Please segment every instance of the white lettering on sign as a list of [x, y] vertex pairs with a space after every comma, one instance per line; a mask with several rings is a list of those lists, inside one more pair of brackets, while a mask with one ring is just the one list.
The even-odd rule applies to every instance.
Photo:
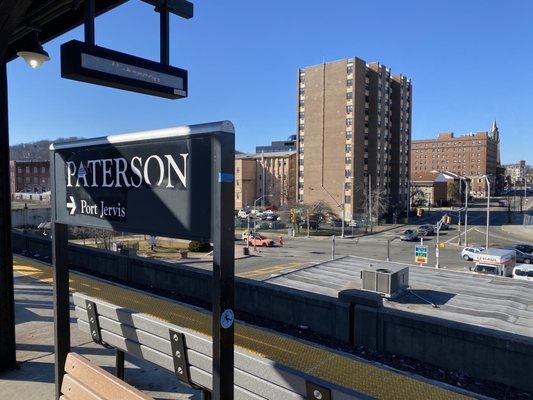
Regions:
[[187, 162], [189, 153], [182, 153], [177, 163], [172, 155], [166, 154], [162, 157], [155, 155], [151, 155], [145, 159], [139, 156], [133, 156], [129, 162], [124, 157], [80, 161], [78, 165], [73, 161], [66, 161], [67, 187], [99, 187], [108, 188], [139, 187], [144, 183], [152, 187], [159, 187], [165, 185], [166, 188], [175, 188], [176, 184], [181, 183], [186, 189], [187, 185]]
[[[107, 205], [103, 200], [98, 204], [90, 204], [85, 200], [81, 199], [80, 204], [79, 213], [86, 215], [96, 216], [100, 218], [109, 217], [126, 218], [126, 208], [122, 206], [120, 202], [115, 205], [111, 206]], [[75, 202], [73, 210], [75, 212], [76, 208]], [[75, 214], [73, 212], [70, 214]]]

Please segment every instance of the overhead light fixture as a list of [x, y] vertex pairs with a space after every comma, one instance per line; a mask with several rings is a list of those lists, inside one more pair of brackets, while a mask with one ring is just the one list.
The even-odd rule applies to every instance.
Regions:
[[23, 58], [25, 61], [31, 68], [36, 69], [40, 67], [42, 63], [50, 60], [49, 54], [44, 50], [40, 42], [38, 37], [39, 33], [36, 29], [32, 33], [32, 38], [23, 45], [21, 50], [17, 52], [17, 55]]

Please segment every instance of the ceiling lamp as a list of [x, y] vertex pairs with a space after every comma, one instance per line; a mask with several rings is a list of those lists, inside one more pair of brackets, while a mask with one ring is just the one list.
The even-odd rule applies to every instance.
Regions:
[[38, 35], [38, 31], [32, 31], [32, 38], [23, 45], [21, 50], [17, 52], [17, 55], [23, 58], [25, 61], [31, 68], [36, 69], [40, 67], [42, 63], [50, 60], [49, 54], [44, 50], [39, 40]]

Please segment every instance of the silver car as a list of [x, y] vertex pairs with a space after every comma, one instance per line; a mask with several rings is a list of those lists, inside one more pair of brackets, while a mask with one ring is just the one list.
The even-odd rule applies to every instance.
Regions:
[[473, 260], [474, 255], [479, 253], [485, 250], [485, 248], [483, 247], [465, 247], [461, 252], [461, 256], [464, 260], [469, 261]]
[[418, 235], [416, 231], [412, 230], [405, 230], [400, 236], [400, 240], [405, 241], [414, 241], [418, 239]]

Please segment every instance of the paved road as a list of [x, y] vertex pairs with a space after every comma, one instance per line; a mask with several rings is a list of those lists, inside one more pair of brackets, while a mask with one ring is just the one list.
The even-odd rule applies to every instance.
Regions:
[[[257, 253], [251, 252], [255, 256], [236, 261], [236, 272], [238, 276], [262, 280], [299, 269], [312, 264], [330, 260], [332, 251], [332, 243], [330, 238], [285, 238], [284, 247], [263, 248]], [[349, 255], [373, 259], [380, 261], [387, 259], [387, 243], [390, 243], [390, 260], [414, 265], [414, 243], [398, 241], [397, 237], [404, 229], [417, 228], [419, 220], [415, 220], [416, 225], [409, 225], [373, 235], [344, 239], [336, 238], [335, 257]], [[458, 245], [458, 235], [457, 224], [452, 224], [451, 229], [440, 233], [440, 242], [445, 243], [445, 248], [440, 250], [440, 266], [445, 269], [466, 270], [472, 264], [461, 259], [459, 253], [464, 246], [464, 224], [462, 228], [462, 246]], [[490, 247], [509, 245], [524, 241], [524, 235], [513, 235], [513, 226], [508, 224], [508, 215], [506, 209], [499, 207], [491, 207]], [[484, 245], [486, 229], [486, 207], [482, 204], [475, 204], [469, 209], [468, 245]], [[429, 262], [426, 267], [435, 267], [435, 253], [436, 235], [423, 240], [429, 247]], [[431, 211], [429, 220], [434, 223], [445, 213], [441, 211]], [[522, 214], [518, 213], [511, 213], [511, 223], [517, 225], [521, 222]], [[532, 200], [528, 206], [533, 206]], [[456, 217], [453, 222], [458, 222]], [[533, 243], [533, 237], [529, 241]]]

